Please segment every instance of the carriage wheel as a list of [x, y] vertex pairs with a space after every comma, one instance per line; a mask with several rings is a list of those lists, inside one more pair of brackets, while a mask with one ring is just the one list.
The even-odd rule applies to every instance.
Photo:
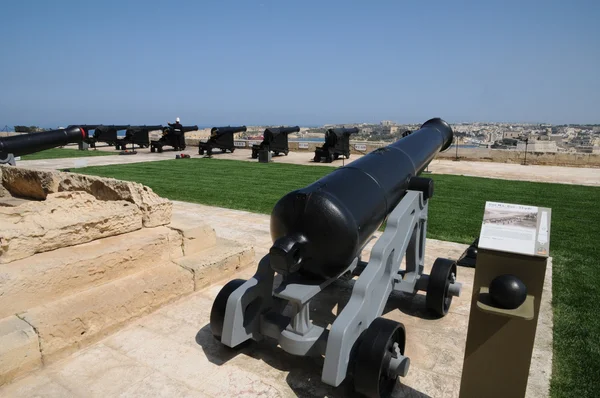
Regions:
[[449, 294], [449, 285], [455, 281], [457, 274], [457, 270], [456, 263], [451, 260], [443, 258], [437, 258], [434, 263], [429, 278], [426, 294], [426, 305], [429, 310], [441, 317], [445, 316], [447, 314], [452, 301], [452, 295]]
[[359, 339], [354, 371], [354, 387], [357, 392], [371, 398], [389, 397], [397, 384], [398, 375], [390, 370], [390, 361], [397, 353], [404, 354], [406, 336], [404, 326], [400, 323], [380, 317], [375, 319]]

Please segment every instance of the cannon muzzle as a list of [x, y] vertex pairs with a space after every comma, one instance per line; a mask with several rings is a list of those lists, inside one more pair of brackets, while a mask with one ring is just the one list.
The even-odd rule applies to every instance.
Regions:
[[410, 180], [418, 176], [438, 153], [451, 145], [453, 137], [452, 128], [444, 121], [436, 117], [424, 123], [420, 129], [388, 146], [376, 150], [344, 167], [339, 168], [309, 186], [289, 193], [278, 201], [271, 214], [271, 235], [274, 243], [270, 251], [270, 260], [273, 270], [284, 275], [296, 272], [322, 278], [334, 277], [345, 269], [404, 196], [409, 188], [415, 189]]
[[88, 138], [83, 128], [76, 126], [70, 126], [69, 128], [35, 133], [25, 134], [3, 138], [0, 138], [0, 157], [2, 158], [7, 155], [11, 154], [16, 157], [33, 153], [61, 146], [72, 143], [78, 143]]

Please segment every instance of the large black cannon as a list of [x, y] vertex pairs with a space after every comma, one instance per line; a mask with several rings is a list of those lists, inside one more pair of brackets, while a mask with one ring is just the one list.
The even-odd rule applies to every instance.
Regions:
[[296, 133], [300, 131], [299, 126], [291, 127], [282, 127], [276, 128], [266, 128], [263, 134], [263, 140], [260, 144], [252, 146], [252, 158], [256, 159], [260, 150], [272, 151], [276, 156], [280, 153], [284, 153], [287, 156], [289, 152], [288, 137], [289, 133]]
[[183, 150], [186, 148], [185, 135], [186, 132], [195, 131], [199, 130], [197, 124], [192, 126], [182, 126], [182, 128], [177, 128], [170, 126], [163, 127], [163, 131], [162, 136], [159, 140], [155, 140], [151, 141], [150, 145], [151, 153], [156, 151], [160, 153], [164, 151], [164, 146], [170, 146], [176, 151]]
[[224, 154], [228, 149], [232, 154], [235, 149], [233, 133], [246, 132], [247, 130], [246, 126], [232, 127], [228, 126], [226, 127], [213, 127], [211, 130], [211, 134], [209, 138], [206, 142], [199, 142], [199, 154], [202, 155], [206, 152], [208, 156], [212, 156], [212, 149], [220, 149]]
[[327, 130], [325, 134], [325, 142], [323, 146], [316, 148], [315, 152], [314, 161], [319, 162], [323, 159], [326, 163], [330, 163], [334, 160], [337, 160], [341, 156], [345, 156], [347, 160], [350, 156], [350, 142], [349, 144], [350, 135], [358, 133], [360, 129], [356, 128], [332, 128]]
[[141, 125], [137, 126], [129, 126], [125, 133], [124, 137], [118, 140], [118, 144], [122, 150], [126, 150], [127, 145], [132, 145], [133, 150], [137, 144], [141, 148], [146, 148], [150, 146], [150, 141], [149, 134], [151, 131], [162, 130], [164, 126], [160, 125], [153, 125], [149, 126], [145, 125]]
[[[211, 331], [216, 338], [229, 347], [235, 347], [247, 340], [276, 339], [283, 350], [295, 355], [325, 354], [322, 381], [333, 386], [339, 386], [349, 373], [353, 373], [355, 390], [369, 397], [388, 397], [396, 384], [399, 376], [406, 376], [411, 361], [404, 354], [406, 342], [405, 330], [402, 324], [382, 317], [388, 298], [393, 291], [414, 295], [421, 291], [426, 291], [426, 307], [437, 317], [446, 316], [453, 297], [460, 294], [461, 284], [456, 281], [457, 270], [455, 261], [439, 258], [434, 262], [429, 275], [424, 274], [425, 242], [428, 203], [433, 194], [433, 181], [418, 176], [438, 153], [452, 144], [453, 132], [449, 125], [438, 117], [428, 121], [418, 130], [390, 145], [375, 151], [345, 167], [340, 168], [307, 187], [288, 193], [277, 202], [271, 214], [271, 234], [274, 243], [269, 252], [260, 262], [254, 276], [248, 280], [236, 279], [225, 285], [215, 299], [210, 316]], [[309, 310], [311, 300], [338, 279], [348, 280], [358, 277], [350, 287], [351, 295], [335, 319], [313, 323], [311, 317], [318, 312]], [[362, 261], [361, 252], [386, 219], [386, 228], [373, 247], [368, 262]], [[328, 307], [324, 311], [330, 318], [332, 310]], [[330, 296], [337, 297], [342, 292], [334, 291]], [[405, 257], [405, 268], [400, 268]]]
[[65, 129], [24, 134], [0, 138], [0, 164], [8, 164], [15, 165], [15, 157], [29, 154], [73, 143], [79, 143], [87, 139], [86, 132], [81, 128], [77, 126], [71, 126]]
[[[97, 142], [104, 142], [110, 146], [114, 145], [118, 151], [121, 147], [119, 140], [118, 133], [120, 131], [126, 130], [131, 126], [127, 125], [96, 125], [94, 129], [94, 133], [92, 137], [87, 137], [91, 147], [95, 148]], [[84, 125], [90, 129], [92, 129], [90, 125]]]

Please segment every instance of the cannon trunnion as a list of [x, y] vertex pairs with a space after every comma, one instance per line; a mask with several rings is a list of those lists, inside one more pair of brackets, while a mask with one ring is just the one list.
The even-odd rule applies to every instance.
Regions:
[[[218, 340], [230, 347], [235, 347], [248, 340], [276, 339], [283, 350], [294, 355], [325, 354], [321, 381], [337, 387], [349, 374], [353, 374], [355, 391], [369, 397], [388, 397], [397, 383], [398, 376], [406, 376], [411, 361], [405, 356], [406, 334], [403, 324], [381, 317], [392, 290], [412, 294], [425, 290], [427, 308], [439, 317], [446, 315], [454, 297], [460, 294], [461, 284], [456, 281], [457, 270], [455, 261], [437, 258], [429, 275], [423, 275], [428, 203], [433, 194], [433, 181], [419, 176], [438, 152], [447, 149], [452, 142], [453, 132], [449, 125], [441, 119], [430, 119], [418, 130], [394, 143], [369, 154], [345, 167], [339, 168], [315, 183], [286, 195], [276, 204], [271, 215], [271, 234], [274, 243], [269, 252], [259, 263], [255, 275], [247, 281], [236, 279], [225, 285], [214, 301], [210, 318], [211, 331]], [[309, 306], [314, 297], [338, 279], [346, 280], [356, 278], [349, 300], [330, 326], [313, 323]], [[387, 218], [386, 228], [373, 247], [368, 262], [362, 261], [361, 253], [376, 231]], [[401, 260], [406, 257], [405, 269], [401, 269]]]

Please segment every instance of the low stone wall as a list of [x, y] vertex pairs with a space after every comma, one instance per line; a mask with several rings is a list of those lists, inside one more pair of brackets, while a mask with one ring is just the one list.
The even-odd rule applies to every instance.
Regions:
[[[527, 164], [600, 168], [600, 154], [589, 153], [539, 152], [527, 152]], [[459, 148], [458, 155], [459, 159], [464, 160], [522, 164], [526, 154], [522, 151], [484, 148]], [[373, 151], [378, 148], [388, 145], [390, 143], [376, 142], [370, 142], [351, 141], [351, 154], [365, 154]], [[323, 142], [295, 141], [289, 143], [289, 151], [313, 153], [318, 146], [322, 146]], [[260, 144], [261, 141], [245, 140], [235, 140], [236, 147], [242, 148], [251, 149], [253, 144]], [[437, 155], [437, 158], [446, 159], [456, 159], [456, 153], [453, 147]], [[200, 139], [190, 139], [186, 138], [186, 144], [190, 146], [198, 146]]]
[[[600, 154], [578, 153], [527, 152], [526, 158], [527, 164], [538, 165], [570, 166], [579, 167], [591, 167], [596, 168], [600, 167]], [[482, 161], [522, 164], [525, 160], [525, 152], [513, 150], [494, 149], [484, 148], [459, 148], [458, 153], [458, 157], [463, 160]], [[456, 159], [456, 151], [452, 149], [448, 151], [438, 154], [437, 158], [448, 159]]]

